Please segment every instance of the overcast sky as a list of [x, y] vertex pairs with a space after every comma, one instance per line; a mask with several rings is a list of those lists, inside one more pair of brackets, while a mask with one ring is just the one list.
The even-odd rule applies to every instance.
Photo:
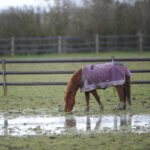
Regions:
[[[35, 7], [40, 7], [44, 8], [48, 5], [47, 4], [46, 0], [0, 0], [0, 10], [2, 10], [6, 9], [10, 7], [15, 7], [16, 9], [16, 7], [31, 6], [37, 8]], [[82, 0], [71, 0], [73, 1], [80, 5], [81, 4], [82, 6]], [[54, 6], [54, 0], [48, 0], [52, 6], [53, 4]], [[118, 0], [121, 1], [130, 1], [128, 0]]]
[[[10, 7], [20, 7], [27, 6], [42, 7], [46, 7], [47, 5], [47, 4], [46, 0], [0, 0], [0, 10], [2, 10], [6, 9]], [[53, 5], [54, 4], [53, 0], [49, 0], [50, 4]], [[78, 3], [82, 0], [72, 0]]]
[[[0, 8], [1, 10], [6, 9], [10, 7], [19, 7], [28, 6], [41, 7], [45, 7], [47, 4], [45, 0], [0, 0]], [[53, 0], [51, 0], [51, 4], [53, 5]]]

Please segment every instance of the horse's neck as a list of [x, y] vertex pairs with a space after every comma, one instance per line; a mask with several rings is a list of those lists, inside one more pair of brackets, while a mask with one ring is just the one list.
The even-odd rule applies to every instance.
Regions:
[[71, 96], [75, 96], [78, 89], [79, 89], [80, 85], [82, 70], [80, 69], [76, 71], [73, 75], [68, 84], [67, 91], [67, 93], [73, 95]]
[[75, 96], [79, 87], [79, 85], [77, 84], [71, 83], [71, 85], [69, 89], [69, 93], [70, 93], [74, 96]]

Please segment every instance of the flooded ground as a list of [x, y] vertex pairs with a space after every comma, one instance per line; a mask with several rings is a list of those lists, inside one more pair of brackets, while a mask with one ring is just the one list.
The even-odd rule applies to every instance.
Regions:
[[0, 135], [3, 136], [9, 135], [12, 136], [16, 136], [37, 135], [49, 135], [66, 134], [79, 133], [83, 134], [92, 133], [102, 133], [119, 132], [144, 133], [150, 133], [150, 115], [119, 115], [112, 115], [90, 116], [69, 116], [71, 115], [63, 116], [50, 116], [46, 115], [40, 116], [41, 115], [35, 116], [19, 116], [15, 117], [9, 116], [5, 117], [5, 115], [1, 114], [0, 115]]

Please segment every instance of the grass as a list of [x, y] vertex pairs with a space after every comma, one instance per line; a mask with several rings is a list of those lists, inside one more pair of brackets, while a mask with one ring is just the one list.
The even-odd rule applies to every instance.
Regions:
[[[149, 150], [150, 148], [150, 137], [149, 133], [145, 134], [121, 133], [114, 133], [104, 134], [90, 134], [84, 135], [78, 134], [72, 135], [38, 136], [16, 137], [12, 137], [8, 136], [4, 137], [0, 137], [0, 150], [48, 150], [50, 149], [55, 150], [82, 150], [84, 149], [89, 150], [93, 149], [102, 150]], [[12, 114], [19, 113], [40, 113], [42, 109], [47, 113], [55, 115], [66, 115], [63, 110], [64, 108], [64, 101], [63, 99], [66, 86], [39, 86], [27, 87], [24, 86], [20, 87], [8, 87], [8, 95], [3, 97], [3, 90], [0, 86], [0, 112], [8, 112]], [[113, 88], [111, 88], [104, 90], [98, 90], [99, 95], [100, 95], [105, 107], [103, 114], [117, 114], [121, 113], [140, 114], [144, 113], [146, 114], [150, 114], [150, 85], [132, 85], [132, 101], [133, 105], [131, 107], [127, 107], [127, 111], [121, 112], [115, 109], [118, 104], [118, 96], [114, 93]], [[136, 57], [140, 58], [145, 57], [150, 57], [150, 52], [145, 52], [141, 53], [135, 52], [102, 52], [98, 54], [93, 53], [69, 54], [58, 55], [54, 54], [36, 55], [28, 55], [16, 56], [12, 58], [11, 56], [0, 56], [1, 59], [40, 59], [63, 58], [109, 58], [113, 56], [117, 58], [124, 57]], [[75, 70], [83, 65], [83, 63], [77, 63], [73, 64], [11, 64], [7, 65], [7, 71], [27, 71], [38, 70], [36, 71], [45, 70]], [[11, 75], [12, 76], [7, 76], [7, 82], [28, 82], [51, 81], [68, 81], [71, 75], [19, 75], [15, 76]], [[73, 113], [75, 115], [88, 115], [84, 112], [85, 106], [85, 102], [83, 93], [78, 92], [76, 104]], [[125, 63], [131, 69], [149, 69], [150, 62], [133, 62], [131, 63]], [[96, 115], [100, 113], [96, 102], [92, 97], [90, 104], [91, 109], [89, 114]], [[150, 74], [133, 74], [132, 80], [150, 80]], [[2, 82], [2, 76], [0, 76], [0, 82]]]
[[149, 150], [150, 146], [150, 135], [148, 134], [120, 134], [110, 133], [112, 134], [105, 134], [101, 133], [103, 134], [95, 134], [83, 135], [77, 134], [73, 135], [55, 136], [37, 136], [33, 137], [33, 136], [19, 138], [17, 137], [0, 137], [0, 142], [1, 150], [51, 150], [84, 150], [82, 149], [90, 150], [94, 149], [99, 150]]
[[0, 56], [1, 59], [7, 59], [5, 58], [12, 59], [42, 59], [59, 58], [77, 58], [75, 57], [80, 58], [94, 58], [92, 57], [101, 58], [111, 58], [113, 56], [117, 58], [122, 57], [124, 58], [129, 57], [136, 57], [140, 58], [144, 57], [148, 57], [150, 56], [150, 52], [148, 51], [141, 52], [135, 51], [109, 51], [105, 52], [104, 51], [100, 52], [98, 54], [94, 53], [72, 53], [64, 54], [66, 53], [60, 54], [37, 54], [39, 55], [34, 54], [20, 55], [16, 55], [12, 57], [11, 55], [4, 55]]

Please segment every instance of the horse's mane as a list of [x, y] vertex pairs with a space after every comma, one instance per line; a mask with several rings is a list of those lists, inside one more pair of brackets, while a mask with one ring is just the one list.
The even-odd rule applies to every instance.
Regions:
[[82, 72], [82, 68], [81, 68], [77, 70], [72, 76], [67, 85], [67, 86], [64, 98], [66, 105], [65, 107], [72, 107], [73, 109], [73, 105], [75, 104], [75, 96], [77, 92], [78, 88], [79, 90], [80, 85]]

